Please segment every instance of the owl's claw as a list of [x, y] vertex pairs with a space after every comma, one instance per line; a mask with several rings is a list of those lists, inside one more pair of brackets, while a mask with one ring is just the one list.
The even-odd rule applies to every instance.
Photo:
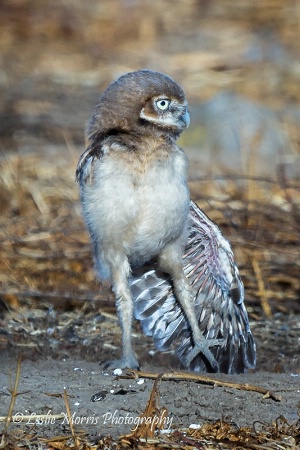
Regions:
[[186, 367], [190, 367], [191, 363], [196, 356], [200, 353], [204, 356], [212, 368], [214, 372], [219, 372], [219, 365], [217, 361], [210, 350], [211, 347], [220, 346], [224, 343], [223, 339], [202, 339], [196, 343], [185, 359], [184, 363]]

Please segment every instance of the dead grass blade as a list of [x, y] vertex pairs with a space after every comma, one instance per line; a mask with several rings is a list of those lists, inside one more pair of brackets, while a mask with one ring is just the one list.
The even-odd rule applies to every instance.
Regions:
[[137, 439], [144, 439], [147, 441], [154, 438], [156, 432], [163, 429], [168, 413], [167, 409], [165, 407], [159, 408], [159, 394], [158, 385], [162, 378], [163, 374], [156, 375], [156, 376], [148, 402], [144, 411], [138, 418], [137, 422], [137, 426], [131, 434], [126, 435], [122, 437], [126, 440]]
[[277, 418], [276, 422], [270, 425], [257, 421], [254, 422], [252, 426], [239, 427], [222, 419], [218, 420], [213, 423], [209, 423], [205, 424], [196, 430], [189, 430], [187, 435], [193, 438], [205, 440], [205, 442], [214, 442], [218, 446], [215, 448], [226, 449], [268, 450], [285, 450], [289, 449], [294, 450], [298, 448], [299, 441], [300, 423], [299, 421], [294, 424], [290, 425], [284, 417], [281, 416]]
[[12, 415], [13, 411], [17, 395], [18, 395], [18, 387], [20, 378], [21, 370], [21, 355], [19, 355], [18, 358], [17, 362], [16, 375], [13, 390], [11, 393], [11, 399], [7, 416], [5, 422], [4, 428], [1, 439], [0, 448], [1, 448], [5, 447], [9, 426], [11, 422], [13, 414]]
[[69, 403], [68, 396], [66, 389], [64, 389], [63, 396], [63, 398], [65, 405], [70, 428], [74, 442], [75, 445], [78, 449], [80, 445], [79, 436], [75, 433], [75, 429], [74, 429], [72, 417]]
[[272, 316], [272, 311], [269, 302], [269, 294], [265, 287], [265, 285], [263, 277], [259, 263], [259, 253], [256, 251], [253, 252], [252, 261], [252, 265], [255, 276], [257, 281], [258, 289], [258, 294], [260, 298], [261, 302], [261, 307], [265, 317], [267, 318], [271, 318]]

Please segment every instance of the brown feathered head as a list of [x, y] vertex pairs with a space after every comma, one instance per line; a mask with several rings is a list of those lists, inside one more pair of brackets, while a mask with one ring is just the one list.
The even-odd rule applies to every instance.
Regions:
[[122, 133], [145, 133], [148, 129], [158, 128], [177, 136], [189, 125], [189, 114], [187, 108], [187, 102], [183, 90], [173, 79], [166, 75], [161, 73], [148, 70], [141, 70], [125, 74], [109, 85], [101, 96], [87, 129], [87, 135], [88, 139], [100, 138], [104, 136]]

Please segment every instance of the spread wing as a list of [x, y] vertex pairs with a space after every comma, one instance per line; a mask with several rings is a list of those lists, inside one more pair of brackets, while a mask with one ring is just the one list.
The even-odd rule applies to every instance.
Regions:
[[[184, 272], [189, 279], [194, 291], [195, 312], [201, 330], [206, 339], [223, 338], [224, 344], [220, 347], [215, 347], [211, 350], [219, 364], [220, 372], [231, 373], [240, 373], [255, 366], [256, 356], [256, 348], [249, 324], [247, 312], [244, 303], [244, 288], [234, 261], [232, 251], [228, 242], [222, 235], [218, 227], [199, 209], [195, 203], [190, 202], [190, 232], [183, 260]], [[156, 347], [160, 350], [167, 350], [170, 346], [175, 347], [177, 355], [182, 362], [193, 347], [191, 329], [174, 295], [172, 283], [168, 275], [160, 271], [156, 265], [153, 264], [134, 271], [130, 282], [134, 300], [135, 316], [141, 322], [144, 333], [153, 337]], [[197, 371], [209, 371], [208, 367], [199, 354], [192, 362], [190, 369]]]

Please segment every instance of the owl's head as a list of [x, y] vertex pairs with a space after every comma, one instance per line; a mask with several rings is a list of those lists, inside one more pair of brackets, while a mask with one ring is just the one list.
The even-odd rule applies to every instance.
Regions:
[[135, 133], [140, 134], [150, 132], [155, 130], [162, 131], [177, 137], [189, 125], [190, 119], [187, 102], [183, 90], [173, 79], [166, 75], [161, 73], [148, 70], [141, 70], [125, 74], [109, 85], [102, 95], [90, 122], [87, 130], [87, 134], [89, 138], [121, 133]]

